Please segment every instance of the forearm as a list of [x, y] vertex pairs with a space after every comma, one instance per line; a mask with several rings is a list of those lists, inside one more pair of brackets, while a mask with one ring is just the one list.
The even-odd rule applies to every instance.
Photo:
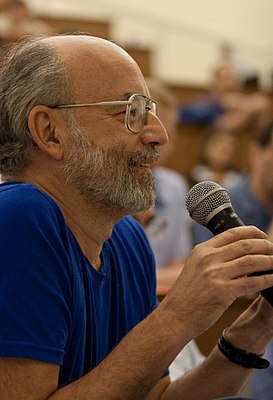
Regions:
[[[176, 355], [183, 346], [175, 333], [172, 328], [171, 320], [167, 321], [164, 314], [157, 310], [148, 317], [148, 318], [133, 329], [119, 344], [104, 361], [103, 361], [93, 370], [80, 379], [64, 387], [57, 390], [48, 400], [80, 400], [105, 399], [103, 400], [121, 399], [125, 400], [145, 399], [150, 391], [158, 382]], [[183, 338], [183, 331], [181, 335]]]
[[[234, 363], [232, 362], [215, 347], [211, 353], [201, 365], [185, 376], [170, 384], [160, 399], [165, 400], [183, 399], [192, 400], [196, 400], [196, 398], [202, 398], [202, 400], [209, 400], [225, 396], [231, 396], [238, 393], [253, 370]], [[273, 326], [265, 324], [265, 320], [272, 313], [271, 306], [261, 299], [258, 299], [235, 322], [227, 332], [228, 340], [236, 346], [249, 352], [257, 354], [262, 354], [271, 338]], [[261, 305], [263, 309], [261, 312]]]
[[[201, 365], [181, 379], [166, 386], [160, 386], [160, 379], [168, 366], [183, 347], [190, 339], [196, 336], [196, 325], [182, 313], [183, 306], [180, 311], [182, 320], [177, 321], [177, 314], [172, 307], [172, 296], [171, 294], [163, 300], [158, 309], [130, 332], [107, 358], [95, 369], [81, 379], [57, 391], [49, 400], [66, 400], [72, 398], [76, 400], [90, 400], [100, 398], [107, 400], [120, 398], [125, 400], [129, 399], [170, 400], [180, 399], [195, 400], [199, 397], [205, 400], [210, 400], [222, 396], [234, 395], [239, 392], [252, 370], [236, 364], [230, 361], [215, 347], [210, 356]], [[273, 311], [271, 305], [260, 297], [233, 323], [228, 332], [228, 338], [234, 345], [252, 353], [261, 354], [273, 336]]]
[[171, 383], [162, 395], [161, 400], [195, 400], [199, 398], [203, 400], [210, 400], [225, 396], [231, 396], [237, 394], [243, 386], [245, 382], [252, 370], [232, 363], [215, 347], [211, 353], [202, 364], [181, 378]]

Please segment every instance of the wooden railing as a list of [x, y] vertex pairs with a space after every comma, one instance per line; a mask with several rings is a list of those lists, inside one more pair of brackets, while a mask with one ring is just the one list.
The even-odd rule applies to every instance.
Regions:
[[38, 19], [46, 23], [53, 28], [53, 32], [59, 33], [78, 32], [82, 32], [91, 34], [95, 36], [101, 37], [105, 39], [110, 39], [111, 35], [111, 25], [109, 21], [105, 20], [100, 20], [80, 19], [64, 17], [52, 17], [41, 15], [42, 16], [37, 15]]

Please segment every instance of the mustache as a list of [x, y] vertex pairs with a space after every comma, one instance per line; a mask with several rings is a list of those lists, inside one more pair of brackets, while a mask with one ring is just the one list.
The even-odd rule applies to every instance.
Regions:
[[159, 148], [156, 146], [151, 146], [149, 147], [148, 147], [143, 150], [139, 150], [134, 153], [129, 159], [129, 165], [132, 166], [147, 161], [147, 160], [156, 161], [159, 159], [160, 153]]

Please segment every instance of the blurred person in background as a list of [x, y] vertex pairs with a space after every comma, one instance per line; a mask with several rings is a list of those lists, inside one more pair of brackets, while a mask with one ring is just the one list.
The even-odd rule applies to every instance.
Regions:
[[[248, 172], [242, 172], [239, 180], [234, 184], [226, 187], [228, 193], [235, 211], [243, 222], [247, 225], [253, 225], [270, 234], [273, 241], [273, 229], [271, 228], [273, 212], [273, 153], [272, 130], [272, 122], [270, 121], [250, 143], [248, 162]], [[194, 243], [200, 243], [212, 237], [212, 233], [204, 227], [194, 222]]]
[[240, 175], [235, 166], [235, 161], [238, 150], [238, 137], [230, 131], [223, 129], [214, 129], [212, 127], [208, 134], [201, 139], [199, 155], [199, 160], [196, 165], [194, 165], [190, 172], [190, 177], [193, 183], [196, 183], [207, 180], [213, 181], [218, 183], [225, 187], [235, 183], [239, 178]]
[[182, 104], [179, 113], [179, 119], [181, 123], [196, 123], [206, 125], [216, 124], [225, 111], [222, 102], [226, 94], [238, 92], [240, 90], [241, 84], [238, 73], [237, 72], [232, 65], [226, 64], [221, 64], [221, 66], [217, 66], [212, 73], [211, 80], [209, 83], [209, 88], [202, 95], [198, 97], [192, 102], [188, 104]]
[[[249, 168], [248, 172], [242, 174], [238, 182], [227, 188], [233, 207], [236, 213], [246, 225], [253, 225], [259, 228], [268, 234], [269, 240], [273, 241], [273, 120], [271, 120], [251, 143], [249, 151]], [[247, 387], [252, 392], [254, 397], [260, 400], [273, 400], [273, 342], [271, 342], [265, 352], [264, 357], [270, 361], [270, 366], [266, 369], [254, 371], [251, 379]], [[201, 225], [194, 223], [194, 240], [196, 244], [204, 241], [212, 237], [212, 233], [208, 229]]]
[[[259, 138], [259, 144], [253, 156], [256, 160], [256, 174], [253, 176], [250, 190], [248, 193], [248, 199], [246, 199], [246, 206], [253, 200], [253, 208], [252, 210], [249, 204], [245, 218], [251, 219], [251, 214], [253, 212], [255, 220], [256, 226], [260, 227], [267, 232], [270, 240], [273, 241], [273, 119], [267, 126], [263, 133]], [[272, 400], [273, 396], [273, 342], [271, 342], [265, 351], [265, 355], [271, 364], [266, 370], [254, 372], [251, 381], [251, 386], [253, 395], [261, 400]]]
[[259, 90], [258, 83], [250, 85], [245, 77], [243, 78], [239, 66], [230, 59], [230, 46], [223, 46], [223, 57], [213, 70], [211, 76], [211, 80], [208, 90], [189, 104], [180, 104], [179, 120], [181, 124], [186, 123], [193, 123], [207, 126], [212, 126], [218, 129], [236, 130], [240, 130], [255, 126], [259, 127], [263, 125], [264, 120], [272, 111], [272, 106], [270, 96], [266, 93]]

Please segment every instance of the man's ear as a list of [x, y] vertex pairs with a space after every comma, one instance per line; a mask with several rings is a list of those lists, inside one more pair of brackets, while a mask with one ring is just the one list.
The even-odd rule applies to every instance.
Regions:
[[56, 160], [60, 160], [63, 158], [64, 144], [64, 137], [65, 133], [64, 131], [66, 127], [60, 113], [56, 112], [56, 110], [50, 108], [42, 105], [36, 105], [31, 111], [28, 118], [28, 127], [33, 140], [37, 145], [43, 153], [45, 153]]

